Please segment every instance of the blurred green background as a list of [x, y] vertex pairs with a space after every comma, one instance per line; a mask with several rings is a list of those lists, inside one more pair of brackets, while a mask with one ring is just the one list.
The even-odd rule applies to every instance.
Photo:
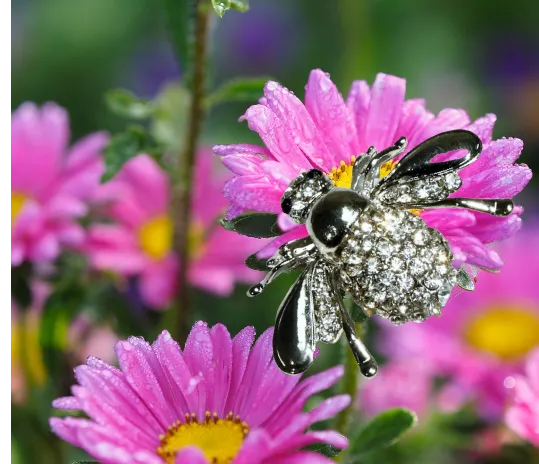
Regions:
[[[321, 68], [328, 72], [345, 95], [353, 79], [372, 80], [377, 72], [391, 73], [408, 79], [407, 97], [425, 97], [432, 112], [447, 107], [464, 107], [473, 119], [491, 111], [499, 115], [494, 136], [516, 136], [526, 141], [521, 160], [537, 171], [539, 164], [536, 152], [539, 148], [539, 2], [532, 0], [505, 2], [457, 0], [453, 2], [358, 0], [325, 1], [321, 0], [252, 0], [248, 13], [228, 12], [222, 20], [215, 16], [212, 22], [210, 88], [235, 76], [269, 76], [278, 80], [301, 97], [310, 69]], [[154, 97], [163, 85], [180, 80], [182, 64], [177, 62], [168, 41], [167, 22], [161, 2], [146, 0], [12, 0], [12, 109], [27, 100], [38, 102], [55, 101], [69, 110], [73, 139], [95, 130], [122, 131], [128, 122], [108, 111], [104, 98], [106, 90], [121, 87], [145, 97]], [[196, 292], [192, 320], [223, 321], [233, 334], [246, 325], [255, 325], [259, 334], [273, 323], [276, 309], [291, 281], [291, 276], [279, 279], [255, 304], [245, 297], [245, 287], [239, 287], [231, 298], [221, 299]], [[205, 127], [204, 140], [206, 144], [257, 141], [257, 136], [236, 121], [248, 104], [224, 104], [212, 112]], [[31, 425], [26, 438], [21, 439], [21, 428], [14, 427], [15, 452], [20, 454], [20, 462], [27, 462], [27, 453], [20, 451], [25, 443], [36, 447], [34, 463], [55, 461], [49, 455], [37, 452], [43, 436], [33, 441]], [[526, 217], [534, 216], [538, 184], [536, 178], [519, 200], [526, 208]], [[315, 370], [337, 363], [338, 347], [326, 348]], [[43, 423], [50, 413], [46, 393], [41, 408]], [[35, 419], [19, 417], [21, 424]]]

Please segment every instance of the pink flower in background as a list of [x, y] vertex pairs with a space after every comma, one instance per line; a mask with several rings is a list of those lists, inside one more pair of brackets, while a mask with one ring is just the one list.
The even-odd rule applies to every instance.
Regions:
[[97, 323], [85, 314], [81, 314], [71, 322], [67, 336], [67, 349], [77, 362], [85, 362], [89, 356], [94, 356], [99, 358], [106, 362], [110, 363], [114, 362], [115, 356], [113, 347], [119, 338], [109, 325], [101, 323]]
[[476, 401], [484, 418], [499, 419], [507, 399], [507, 389], [503, 386], [511, 383], [511, 375], [522, 371], [524, 361], [529, 352], [539, 345], [539, 287], [536, 282], [539, 271], [539, 229], [531, 225], [528, 231], [519, 233], [514, 239], [506, 242], [500, 248], [505, 256], [505, 266], [499, 275], [484, 273], [479, 276], [474, 292], [463, 292], [449, 301], [442, 316], [438, 318], [432, 318], [420, 324], [407, 323], [397, 328], [383, 324], [384, 335], [380, 341], [380, 347], [391, 359], [414, 363], [417, 358], [429, 364], [432, 374], [449, 378], [448, 390], [442, 397], [460, 398], [461, 403], [467, 400]]
[[273, 329], [268, 329], [250, 350], [254, 339], [254, 329], [248, 326], [232, 339], [226, 328], [221, 323], [211, 328], [199, 321], [192, 329], [183, 351], [165, 330], [151, 346], [141, 338], [132, 337], [115, 345], [120, 369], [115, 368], [96, 358], [89, 358], [87, 364], [76, 368], [75, 372], [79, 385], [72, 387], [73, 397], [59, 398], [52, 404], [57, 408], [84, 412], [90, 418], [70, 417], [49, 419], [53, 431], [63, 439], [86, 450], [91, 456], [104, 464], [128, 463], [232, 463], [236, 464], [281, 463], [329, 463], [334, 462], [322, 455], [300, 449], [312, 443], [327, 443], [339, 448], [347, 447], [347, 438], [334, 431], [306, 431], [313, 423], [331, 418], [349, 404], [350, 398], [346, 395], [331, 397], [308, 412], [301, 412], [306, 401], [315, 394], [330, 387], [341, 377], [343, 370], [338, 366], [299, 382], [301, 376], [287, 376], [280, 371], [273, 360], [271, 344]]
[[[483, 151], [478, 160], [461, 171], [462, 187], [453, 195], [474, 198], [511, 198], [521, 191], [531, 178], [531, 172], [526, 166], [513, 164], [522, 151], [522, 142], [517, 139], [491, 140], [496, 116], [488, 115], [471, 123], [465, 111], [458, 109], [444, 109], [436, 116], [426, 108], [425, 101], [420, 99], [405, 100], [405, 79], [379, 73], [371, 89], [365, 81], [355, 81], [345, 102], [327, 74], [319, 70], [312, 70], [307, 84], [304, 104], [289, 90], [272, 81], [267, 83], [260, 104], [251, 106], [240, 120], [247, 120], [249, 128], [260, 135], [265, 147], [246, 144], [214, 146], [214, 153], [221, 156], [222, 161], [236, 176], [225, 185], [224, 195], [231, 202], [227, 215], [230, 219], [247, 210], [281, 213], [280, 199], [290, 181], [303, 171], [316, 167], [327, 173], [338, 187], [350, 187], [352, 158], [365, 152], [371, 144], [380, 151], [391, 145], [402, 135], [408, 138], [408, 150], [434, 135], [449, 130], [463, 128], [475, 132], [483, 142]], [[441, 231], [451, 244], [458, 265], [464, 262], [491, 269], [499, 269], [503, 264], [496, 252], [486, 247], [486, 243], [502, 240], [512, 235], [519, 229], [521, 208], [517, 207], [509, 217], [498, 218], [475, 212], [446, 209], [421, 213], [428, 225]], [[259, 257], [270, 257], [277, 247], [286, 242], [307, 235], [305, 227], [294, 225], [285, 215], [280, 216], [280, 227], [288, 231], [260, 252]]]
[[[173, 224], [169, 211], [171, 198], [169, 180], [165, 172], [148, 155], [139, 155], [126, 163], [112, 180], [102, 186], [100, 193], [101, 200], [107, 203], [107, 217], [112, 219], [112, 223], [92, 225], [89, 230], [89, 237], [86, 249], [92, 266], [99, 269], [113, 271], [123, 276], [139, 278], [139, 287], [143, 300], [152, 307], [163, 308], [175, 294], [179, 262], [172, 249]], [[259, 247], [261, 242], [223, 229], [217, 222], [227, 205], [220, 192], [226, 179], [212, 170], [212, 157], [210, 151], [201, 151], [197, 157], [193, 187], [191, 227], [189, 232], [191, 260], [189, 279], [192, 285], [219, 295], [226, 295], [232, 292], [236, 280], [249, 283], [259, 279], [259, 273], [246, 267], [244, 260]]]
[[85, 215], [88, 208], [88, 201], [94, 194], [103, 170], [103, 163], [100, 153], [107, 143], [108, 137], [103, 133], [91, 134], [68, 148], [70, 134], [68, 115], [64, 109], [53, 103], [48, 103], [40, 108], [32, 103], [24, 103], [12, 114], [11, 131], [12, 152], [11, 161], [11, 263], [16, 266], [27, 260], [40, 264], [50, 262], [56, 258], [63, 247], [77, 247], [83, 243], [84, 229], [77, 223], [77, 219]]
[[505, 418], [507, 425], [521, 437], [538, 447], [539, 447], [539, 347], [529, 355], [526, 365], [525, 376], [517, 376], [515, 379], [513, 403], [506, 413]]
[[358, 399], [358, 409], [363, 413], [369, 416], [374, 416], [388, 409], [397, 407], [410, 409], [420, 416], [426, 413], [430, 400], [433, 387], [433, 380], [429, 370], [418, 360], [401, 360], [387, 363], [382, 367], [377, 375], [370, 379], [366, 379], [361, 383]]

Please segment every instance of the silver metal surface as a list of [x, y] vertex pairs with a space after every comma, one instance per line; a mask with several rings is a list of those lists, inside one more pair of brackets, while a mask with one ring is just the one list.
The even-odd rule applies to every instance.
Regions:
[[[413, 149], [401, 159], [387, 176], [381, 179], [380, 172], [383, 165], [401, 155], [406, 148], [406, 139], [402, 137], [392, 146], [380, 152], [373, 147], [357, 158], [353, 167], [351, 189], [335, 188], [325, 174], [315, 169], [303, 173], [291, 182], [282, 199], [282, 210], [298, 223], [306, 225], [310, 236], [281, 246], [267, 264], [272, 268], [262, 282], [249, 290], [249, 296], [256, 296], [279, 274], [300, 267], [306, 269], [288, 292], [278, 312], [274, 341], [275, 360], [281, 369], [288, 374], [303, 372], [312, 363], [316, 342], [335, 343], [343, 330], [363, 375], [372, 377], [377, 371], [376, 362], [358, 336], [351, 318], [344, 306], [342, 294], [349, 293], [368, 315], [378, 314], [396, 325], [411, 321], [420, 322], [433, 315], [439, 315], [455, 284], [472, 291], [474, 283], [464, 269], [454, 269], [452, 252], [447, 241], [439, 231], [430, 228], [412, 209], [451, 208], [465, 208], [498, 216], [509, 215], [513, 209], [513, 201], [506, 199], [484, 199], [448, 198], [463, 185], [457, 171], [476, 160], [481, 151], [481, 141], [474, 133], [463, 130], [455, 130], [434, 136]], [[464, 149], [468, 152], [461, 157], [459, 151], [440, 162], [430, 162], [438, 155]]]

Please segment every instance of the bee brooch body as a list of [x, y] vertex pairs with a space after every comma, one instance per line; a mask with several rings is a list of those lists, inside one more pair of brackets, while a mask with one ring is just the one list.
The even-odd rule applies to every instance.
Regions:
[[[305, 371], [312, 363], [317, 342], [335, 343], [344, 331], [362, 373], [368, 377], [377, 373], [377, 364], [358, 336], [351, 317], [345, 308], [343, 298], [348, 293], [367, 315], [377, 314], [396, 324], [412, 321], [420, 322], [432, 315], [439, 315], [456, 284], [467, 288], [470, 280], [465, 270], [453, 268], [453, 255], [447, 241], [439, 231], [428, 227], [418, 214], [420, 210], [436, 208], [464, 208], [500, 216], [509, 215], [514, 208], [511, 200], [454, 198], [450, 196], [462, 186], [458, 171], [476, 160], [482, 148], [480, 139], [470, 131], [455, 130], [432, 137], [410, 151], [398, 161], [394, 161], [406, 148], [406, 138], [400, 138], [394, 145], [379, 153], [372, 147], [354, 162], [350, 189], [335, 187], [326, 174], [315, 169], [302, 173], [290, 183], [281, 200], [281, 209], [297, 223], [306, 225], [309, 236], [283, 244], [266, 264], [270, 269], [263, 281], [249, 290], [250, 297], [259, 294], [278, 274], [299, 268], [304, 270], [287, 294], [278, 311], [273, 342], [275, 359], [279, 367], [289, 375]], [[447, 161], [430, 162], [436, 155], [456, 151]], [[395, 166], [382, 178], [381, 172], [389, 162]]]

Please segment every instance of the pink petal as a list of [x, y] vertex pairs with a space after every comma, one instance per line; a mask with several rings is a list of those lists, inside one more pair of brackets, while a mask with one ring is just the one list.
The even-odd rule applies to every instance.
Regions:
[[477, 220], [476, 224], [468, 230], [483, 243], [488, 243], [503, 240], [513, 236], [521, 228], [522, 222], [519, 216], [521, 214], [522, 208], [516, 206], [514, 212], [510, 215], [506, 217], [495, 217], [485, 214], [479, 213], [475, 213]]
[[198, 321], [193, 327], [186, 342], [184, 350], [184, 359], [190, 370], [200, 381], [196, 387], [199, 397], [199, 402], [198, 409], [192, 412], [196, 413], [199, 420], [203, 420], [206, 411], [213, 411], [215, 366], [214, 365], [214, 349], [211, 334], [206, 322]]
[[312, 452], [308, 451], [300, 451], [289, 454], [283, 455], [275, 460], [275, 464], [330, 464], [334, 462], [333, 460], [319, 453]]
[[169, 180], [167, 176], [153, 159], [146, 155], [139, 155], [126, 162], [112, 181], [123, 184], [129, 187], [134, 198], [137, 203], [148, 215], [153, 216], [164, 214], [167, 210], [170, 196], [169, 187]]
[[446, 237], [452, 248], [457, 247], [460, 251], [466, 255], [466, 263], [490, 270], [498, 270], [503, 266], [503, 262], [496, 251], [488, 248], [475, 237], [467, 233], [458, 230], [450, 232], [452, 234]]
[[271, 437], [262, 429], [256, 429], [249, 433], [241, 447], [238, 454], [233, 461], [234, 464], [256, 464], [266, 462], [267, 455], [271, 453], [271, 446], [272, 448]]
[[69, 138], [69, 122], [67, 112], [62, 108], [53, 103], [48, 103], [39, 108], [34, 103], [23, 103], [12, 115], [11, 137], [12, 141], [12, 162], [11, 166], [12, 180], [12, 190], [24, 193], [30, 193], [38, 197], [45, 192], [49, 185], [58, 176], [61, 165], [63, 153]]
[[258, 338], [250, 355], [243, 379], [238, 389], [232, 410], [242, 417], [246, 417], [252, 407], [259, 388], [258, 381], [270, 367], [270, 365], [273, 361], [273, 353], [272, 346], [273, 328], [269, 328]]
[[[246, 210], [254, 210], [262, 212], [281, 212], [280, 200], [284, 189], [280, 188], [275, 185], [269, 183], [265, 178], [261, 177], [248, 176], [246, 177], [235, 177], [226, 183], [223, 190], [223, 195], [237, 207]], [[227, 219], [230, 219], [228, 212]]]
[[397, 129], [399, 126], [406, 88], [406, 82], [404, 79], [381, 73], [379, 73], [376, 78], [371, 90], [369, 110], [368, 116], [365, 127], [365, 133], [368, 139], [368, 146], [373, 145], [379, 151], [391, 146], [398, 139]]
[[303, 104], [292, 92], [273, 81], [269, 81], [265, 86], [264, 91], [266, 98], [266, 105], [284, 122], [294, 141], [305, 156], [317, 166], [322, 169], [327, 166], [331, 166], [333, 162], [333, 158], [325, 144], [312, 118]]
[[300, 225], [286, 232], [272, 240], [269, 244], [265, 246], [256, 254], [259, 259], [263, 259], [270, 258], [276, 252], [279, 247], [288, 242], [294, 240], [308, 236], [308, 233], [304, 225]]
[[465, 110], [451, 108], [447, 108], [440, 111], [436, 117], [435, 121], [437, 125], [443, 126], [447, 126], [446, 130], [457, 129], [463, 128], [463, 127], [468, 125], [470, 122], [468, 115]]
[[273, 159], [273, 155], [271, 153], [267, 148], [256, 145], [248, 144], [233, 144], [229, 145], [215, 145], [213, 148], [213, 153], [218, 156], [239, 155], [244, 155], [259, 156], [263, 158], [269, 159]]
[[471, 177], [462, 180], [462, 186], [458, 191], [458, 196], [473, 198], [489, 198], [493, 199], [500, 198], [512, 198], [522, 191], [532, 177], [532, 172], [526, 165], [513, 165], [511, 166], [503, 166], [496, 168], [486, 170]]
[[166, 430], [177, 418], [171, 413], [170, 406], [164, 399], [164, 393], [161, 388], [159, 382], [153, 373], [149, 364], [142, 352], [127, 341], [121, 341], [116, 344], [115, 350], [121, 368], [129, 385], [137, 392], [140, 397], [144, 399], [144, 403], [157, 419], [163, 430]]
[[370, 146], [365, 129], [366, 123], [368, 118], [368, 114], [370, 102], [370, 92], [369, 87], [366, 81], [353, 81], [346, 103], [351, 114], [353, 115], [355, 124], [358, 142], [358, 149], [359, 153], [365, 153], [369, 146]]
[[408, 140], [408, 151], [419, 143], [425, 139], [419, 140], [419, 135], [426, 126], [434, 119], [434, 115], [426, 109], [426, 102], [422, 99], [411, 99], [404, 102], [402, 107], [400, 123], [396, 133], [397, 137], [405, 136]]
[[491, 142], [485, 145], [479, 157], [475, 162], [463, 169], [460, 173], [461, 178], [471, 177], [483, 171], [490, 169], [498, 168], [504, 166], [511, 166], [517, 160], [521, 153], [523, 148], [523, 143], [520, 139], [512, 138], [503, 138]]
[[492, 114], [488, 114], [476, 120], [465, 128], [475, 133], [481, 140], [485, 144], [492, 140], [492, 134], [495, 122], [496, 122], [496, 115]]
[[157, 357], [169, 379], [170, 386], [177, 402], [180, 406], [183, 414], [192, 412], [198, 410], [199, 404], [199, 396], [197, 391], [193, 388], [192, 381], [193, 375], [185, 362], [181, 349], [178, 344], [170, 335], [167, 331], [163, 331], [153, 345]]
[[277, 160], [294, 167], [297, 171], [310, 169], [312, 166], [297, 146], [292, 136], [281, 119], [271, 110], [265, 106], [261, 105], [252, 105], [240, 120], [247, 120], [249, 128], [258, 133], [268, 149]]
[[210, 464], [208, 460], [205, 457], [202, 451], [197, 447], [193, 446], [189, 446], [181, 449], [177, 454], [175, 464]]
[[214, 392], [213, 405], [211, 410], [216, 412], [221, 418], [229, 412], [224, 410], [226, 403], [232, 378], [233, 360], [233, 345], [230, 334], [224, 325], [217, 324], [211, 328], [211, 336], [213, 348], [214, 384]]
[[265, 160], [264, 158], [257, 155], [247, 154], [232, 154], [230, 155], [222, 156], [221, 159], [222, 163], [233, 173], [239, 175], [260, 175], [262, 171], [260, 166]]
[[335, 85], [326, 73], [318, 68], [310, 72], [305, 94], [305, 106], [316, 124], [332, 157], [327, 158], [326, 162], [331, 162], [324, 167], [329, 171], [334, 166], [338, 165], [341, 160], [348, 162], [353, 154], [359, 154], [358, 138], [352, 115], [345, 104], [341, 95]]
[[251, 348], [255, 335], [255, 329], [251, 326], [246, 327], [235, 336], [233, 340], [232, 355], [233, 356], [232, 363], [233, 367], [228, 396], [224, 410], [228, 413], [234, 410], [236, 398], [239, 389], [243, 382], [243, 378], [247, 365]]
[[146, 266], [140, 277], [139, 283], [141, 295], [145, 302], [150, 306], [156, 309], [163, 309], [171, 300], [176, 292], [177, 285], [178, 263], [174, 256], [170, 255], [162, 261], [152, 263]]

